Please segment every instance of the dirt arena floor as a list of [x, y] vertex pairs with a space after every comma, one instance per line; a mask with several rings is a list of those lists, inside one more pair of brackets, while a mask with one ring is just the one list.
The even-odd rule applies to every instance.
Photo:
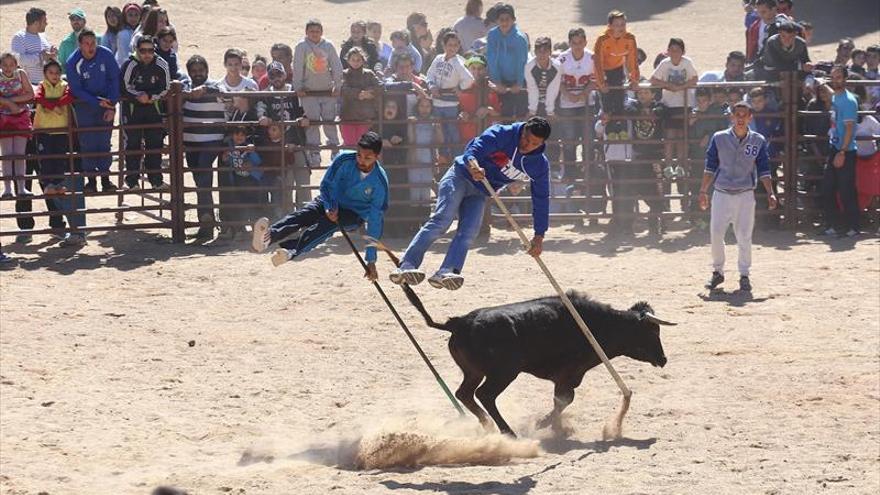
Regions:
[[[501, 397], [498, 406], [521, 440], [483, 434], [472, 416], [460, 419], [359, 268], [347, 245], [338, 237], [299, 262], [273, 269], [267, 257], [248, 253], [246, 241], [196, 246], [171, 244], [165, 232], [93, 234], [78, 252], [55, 247], [43, 235], [26, 245], [4, 243], [4, 250], [19, 258], [15, 268], [0, 273], [0, 494], [147, 494], [158, 485], [172, 485], [196, 494], [446, 493], [451, 494], [874, 494], [880, 487], [880, 241], [874, 232], [858, 240], [824, 240], [796, 232], [756, 232], [752, 298], [736, 292], [733, 274], [722, 292], [710, 294], [701, 287], [709, 272], [708, 234], [675, 230], [659, 243], [642, 234], [621, 244], [596, 230], [559, 226], [548, 232], [545, 259], [563, 286], [578, 289], [621, 309], [647, 299], [661, 317], [680, 323], [661, 332], [669, 363], [661, 369], [620, 357], [613, 362], [634, 394], [622, 441], [601, 442], [601, 427], [621, 401], [615, 384], [601, 366], [588, 373], [565, 417], [567, 436], [534, 429], [534, 423], [552, 407], [552, 384], [522, 374]], [[233, 45], [264, 53], [273, 40], [298, 40], [306, 17], [323, 18], [327, 35], [338, 42], [351, 19], [381, 17], [389, 33], [413, 8], [409, 1], [254, 1], [248, 2], [165, 2], [180, 33], [182, 56], [203, 52], [218, 69], [222, 50]], [[700, 70], [722, 64], [725, 52], [742, 47], [740, 2], [670, 1], [516, 2], [521, 25], [530, 35], [549, 34], [560, 39], [569, 26], [585, 25], [594, 39], [607, 9], [619, 4], [633, 13], [632, 27], [650, 54], [661, 50], [668, 36], [683, 36]], [[466, 286], [454, 293], [418, 287], [435, 320], [477, 308], [547, 295], [553, 290], [509, 230], [495, 229], [469, 256]], [[447, 333], [427, 328], [399, 291], [383, 277], [381, 283], [444, 378], [454, 390], [462, 376], [446, 351]], [[844, 19], [852, 19], [858, 47], [878, 40], [877, 26], [851, 14], [830, 15], [819, 2], [798, 1], [824, 36], [814, 59], [833, 54], [832, 40], [845, 34]], [[0, 48], [21, 25], [28, 2], [4, 1], [0, 8]], [[433, 29], [452, 22], [462, 8], [457, 3], [422, 5]], [[70, 0], [51, 5], [49, 39], [60, 40]], [[427, 255], [425, 269], [437, 268], [448, 241], [442, 241]], [[79, 1], [95, 24], [105, 3]], [[408, 240], [391, 239], [390, 246], [400, 253]], [[206, 17], [228, 6], [236, 15]], [[379, 267], [384, 276], [392, 266], [383, 258]]]

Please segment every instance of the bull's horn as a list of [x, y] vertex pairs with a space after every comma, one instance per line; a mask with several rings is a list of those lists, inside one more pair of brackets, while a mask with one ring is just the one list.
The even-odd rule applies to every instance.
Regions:
[[660, 319], [653, 314], [649, 312], [645, 312], [643, 318], [644, 319], [658, 325], [675, 326], [678, 324], [676, 323], [667, 321]]
[[364, 235], [363, 238], [366, 242], [368, 247], [375, 247], [381, 250], [385, 250], [387, 249], [382, 242], [368, 235]]

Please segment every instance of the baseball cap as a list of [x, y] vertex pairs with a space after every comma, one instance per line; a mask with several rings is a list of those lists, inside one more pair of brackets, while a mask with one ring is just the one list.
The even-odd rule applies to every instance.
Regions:
[[488, 65], [484, 57], [477, 55], [471, 57], [466, 60], [464, 65], [468, 68], [475, 64], [479, 64], [484, 66]]
[[281, 73], [286, 75], [286, 71], [283, 65], [278, 61], [273, 61], [268, 65], [267, 69], [267, 73], [270, 73], [274, 71], [281, 72]]
[[69, 17], [75, 17], [73, 16], [80, 18], [84, 20], [86, 19], [86, 15], [83, 9], [81, 8], [73, 8], [68, 14]]

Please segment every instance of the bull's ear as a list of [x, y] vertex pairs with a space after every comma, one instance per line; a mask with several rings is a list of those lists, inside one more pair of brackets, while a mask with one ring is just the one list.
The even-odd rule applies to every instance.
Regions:
[[676, 326], [677, 323], [667, 321], [660, 319], [650, 312], [647, 312], [643, 314], [641, 319], [654, 323], [658, 325], [672, 326]]
[[633, 305], [630, 309], [630, 311], [640, 314], [640, 317], [643, 317], [645, 313], [653, 313], [653, 310], [647, 301], [639, 301]]

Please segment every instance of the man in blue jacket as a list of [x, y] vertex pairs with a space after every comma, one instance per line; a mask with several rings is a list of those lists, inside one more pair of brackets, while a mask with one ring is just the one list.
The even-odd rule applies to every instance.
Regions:
[[704, 174], [699, 195], [699, 206], [704, 210], [709, 207], [709, 187], [713, 185], [714, 191], [711, 203], [710, 235], [712, 248], [713, 270], [712, 276], [706, 287], [713, 290], [724, 281], [725, 246], [724, 239], [726, 230], [732, 223], [739, 251], [738, 266], [740, 274], [740, 291], [750, 292], [751, 243], [755, 219], [755, 190], [759, 179], [767, 194], [769, 210], [777, 207], [777, 200], [773, 192], [770, 170], [767, 139], [748, 128], [754, 114], [751, 106], [745, 102], [739, 102], [733, 106], [733, 127], [714, 134], [707, 148]]
[[535, 234], [529, 252], [534, 257], [541, 254], [543, 237], [549, 225], [549, 196], [550, 186], [549, 163], [544, 153], [545, 143], [551, 132], [550, 124], [543, 117], [532, 117], [529, 121], [505, 125], [493, 125], [469, 143], [463, 154], [457, 157], [440, 182], [434, 212], [412, 240], [404, 254], [400, 267], [389, 276], [393, 283], [415, 285], [424, 281], [425, 275], [419, 268], [430, 245], [446, 232], [454, 219], [458, 218], [458, 228], [440, 268], [428, 281], [434, 288], [459, 289], [464, 281], [461, 273], [470, 245], [480, 230], [485, 204], [490, 194], [480, 182], [485, 177], [496, 191], [515, 182], [530, 182]]
[[[356, 152], [342, 152], [334, 159], [321, 182], [319, 197], [270, 226], [267, 218], [261, 218], [254, 223], [252, 248], [257, 252], [264, 252], [271, 244], [278, 243], [279, 247], [272, 256], [273, 265], [278, 266], [309, 251], [333, 235], [339, 227], [351, 230], [367, 221], [367, 235], [380, 240], [383, 231], [384, 213], [387, 209], [389, 188], [387, 176], [378, 160], [382, 149], [382, 138], [374, 132], [367, 132], [358, 140]], [[375, 264], [377, 257], [376, 247], [367, 247], [365, 255], [368, 267], [365, 277], [372, 281], [378, 278]], [[299, 236], [291, 239], [299, 231]]]
[[[113, 53], [108, 49], [98, 45], [95, 33], [89, 29], [83, 29], [78, 36], [79, 48], [66, 60], [66, 75], [72, 93], [77, 101], [74, 105], [77, 128], [105, 126], [106, 130], [77, 132], [82, 153], [109, 152], [111, 148], [111, 128], [114, 122], [116, 105], [120, 97], [120, 71]], [[86, 157], [82, 159], [83, 171], [87, 173], [100, 172], [103, 190], [108, 191], [117, 189], [108, 177], [112, 158], [108, 155], [100, 157]], [[93, 174], [84, 187], [84, 191], [96, 192], [96, 178]]]
[[524, 117], [528, 112], [528, 97], [525, 85], [525, 73], [524, 68], [528, 61], [529, 51], [528, 40], [515, 24], [515, 15], [514, 8], [508, 4], [504, 4], [498, 7], [498, 25], [490, 30], [487, 36], [487, 50], [486, 54], [490, 81], [496, 85], [496, 91], [500, 97], [502, 105], [502, 117]]

